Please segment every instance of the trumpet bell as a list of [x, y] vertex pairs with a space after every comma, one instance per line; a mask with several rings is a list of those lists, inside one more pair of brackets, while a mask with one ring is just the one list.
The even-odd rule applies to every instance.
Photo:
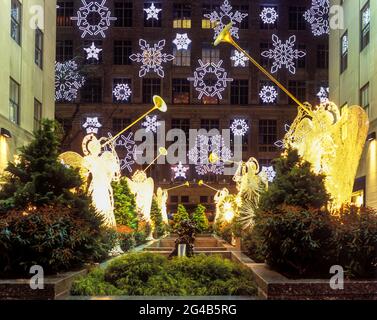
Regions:
[[211, 153], [209, 156], [209, 161], [211, 164], [215, 164], [219, 162], [220, 160], [219, 156], [215, 153]]
[[234, 42], [230, 32], [232, 27], [233, 23], [229, 23], [229, 24], [224, 27], [224, 28], [219, 34], [215, 40], [214, 45], [214, 46], [218, 46], [220, 43], [225, 42], [232, 44]]
[[204, 185], [204, 181], [203, 180], [199, 180], [198, 183], [199, 186], [203, 186]]
[[163, 99], [162, 97], [156, 95], [153, 97], [154, 107], [157, 109], [162, 112], [166, 112], [167, 110], [167, 105]]
[[160, 147], [159, 150], [160, 155], [165, 156], [168, 154], [167, 148], [166, 150], [164, 147]]
[[190, 183], [188, 181], [184, 184], [186, 187], [190, 187]]

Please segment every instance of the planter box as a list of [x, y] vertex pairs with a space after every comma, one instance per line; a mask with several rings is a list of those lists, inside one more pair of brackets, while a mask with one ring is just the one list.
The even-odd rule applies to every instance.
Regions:
[[31, 289], [30, 284], [30, 279], [0, 279], [0, 300], [51, 300], [60, 299], [68, 295], [73, 281], [79, 277], [87, 274], [87, 269], [79, 271], [64, 273], [53, 276], [46, 276], [44, 282], [44, 289], [36, 290]]
[[271, 269], [265, 264], [248, 263], [247, 265], [253, 272], [258, 288], [258, 296], [264, 299], [275, 300], [377, 300], [377, 280], [364, 281], [352, 280], [345, 280], [344, 286], [344, 290], [333, 290], [330, 286], [330, 281], [325, 279], [298, 279], [296, 280], [290, 279]]

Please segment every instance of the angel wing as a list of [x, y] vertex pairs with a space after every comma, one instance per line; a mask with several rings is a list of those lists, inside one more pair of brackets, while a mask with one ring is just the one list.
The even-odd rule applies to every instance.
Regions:
[[75, 169], [79, 169], [80, 176], [84, 179], [88, 176], [89, 172], [85, 167], [83, 164], [84, 158], [80, 155], [78, 153], [69, 151], [69, 152], [62, 153], [58, 158], [61, 163], [67, 166]]

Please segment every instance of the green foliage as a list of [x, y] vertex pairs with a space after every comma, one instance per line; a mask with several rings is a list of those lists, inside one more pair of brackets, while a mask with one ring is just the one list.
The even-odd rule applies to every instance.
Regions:
[[75, 282], [71, 291], [72, 295], [116, 295], [169, 296], [218, 295], [255, 295], [256, 291], [250, 270], [219, 256], [208, 256], [201, 255], [190, 258], [177, 258], [170, 260], [161, 255], [149, 253], [136, 253], [123, 256], [110, 263], [106, 270], [94, 270], [86, 277]]
[[136, 241], [133, 233], [123, 233], [118, 235], [121, 249], [125, 252], [127, 252], [134, 248], [136, 245]]
[[136, 243], [136, 246], [142, 245], [142, 244], [146, 243], [146, 239], [147, 237], [145, 232], [138, 231], [138, 232], [133, 233], [134, 238]]
[[180, 204], [179, 203], [177, 211], [174, 215], [173, 217], [174, 225], [174, 229], [180, 228], [179, 227], [180, 223], [185, 220], [190, 220], [190, 217], [184, 205]]
[[136, 201], [135, 197], [132, 193], [125, 178], [121, 178], [119, 182], [113, 182], [112, 184], [114, 195], [114, 212], [117, 224], [127, 226], [137, 231], [138, 225], [138, 217], [136, 209]]
[[300, 206], [304, 208], [320, 208], [327, 205], [330, 198], [325, 188], [324, 181], [325, 177], [322, 175], [317, 175], [311, 171], [311, 164], [302, 160], [299, 156], [296, 150], [288, 150], [286, 155], [274, 160], [273, 164], [277, 173], [274, 182], [269, 185], [268, 191], [263, 194], [260, 201], [260, 209], [263, 211], [273, 210], [280, 205], [285, 205]]
[[153, 197], [151, 209], [151, 218], [153, 226], [153, 232], [154, 238], [158, 238], [164, 235], [166, 230], [162, 217], [161, 209], [159, 207], [155, 197]]
[[196, 224], [196, 227], [198, 232], [201, 233], [208, 231], [209, 225], [208, 220], [206, 214], [206, 207], [200, 204], [199, 204], [194, 212], [192, 217], [192, 221]]

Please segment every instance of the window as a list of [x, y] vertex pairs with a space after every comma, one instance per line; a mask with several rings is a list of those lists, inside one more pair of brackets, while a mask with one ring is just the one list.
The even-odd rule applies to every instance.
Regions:
[[206, 15], [210, 14], [214, 11], [218, 11], [219, 9], [219, 5], [205, 4], [204, 4], [202, 8], [202, 29], [211, 29], [215, 28], [216, 24], [216, 22], [212, 22], [207, 18], [203, 16]]
[[369, 0], [364, 6], [362, 10], [361, 11], [360, 17], [361, 21], [361, 37], [360, 35], [361, 41], [361, 50], [363, 50], [369, 44], [370, 40], [370, 21], [371, 17]]
[[11, 78], [10, 77], [10, 82], [9, 109], [9, 120], [14, 123], [19, 124], [19, 119], [20, 99], [20, 85]]
[[173, 61], [173, 65], [176, 66], [190, 66], [191, 64], [191, 51], [190, 49], [186, 50], [177, 50], [175, 47], [173, 50], [173, 54], [175, 58]]
[[43, 35], [42, 31], [38, 28], [36, 28], [35, 33], [35, 62], [42, 70], [43, 66]]
[[267, 69], [270, 69], [272, 65], [272, 59], [267, 58], [262, 56], [262, 52], [267, 51], [274, 48], [272, 42], [264, 42], [260, 44], [260, 62], [263, 67]]
[[202, 49], [202, 60], [204, 64], [215, 62], [213, 63], [218, 63], [220, 59], [220, 51], [218, 48], [214, 48], [209, 45], [205, 44]]
[[[102, 63], [102, 52], [101, 50], [98, 54], [98, 59], [97, 59], [93, 57], [87, 60], [86, 53], [85, 54], [85, 58], [84, 63], [87, 64], [93, 65], [97, 65]], [[91, 41], [84, 41], [84, 48], [90, 48], [93, 43], [95, 47], [102, 50], [103, 45], [102, 42], [103, 41], [93, 41], [89, 40]]]
[[173, 79], [172, 82], [172, 90], [173, 104], [189, 104], [190, 102], [190, 82], [186, 79]]
[[297, 30], [295, 31], [302, 30], [306, 30], [306, 22], [304, 16], [305, 11], [307, 10], [306, 7], [289, 7], [289, 30]]
[[[301, 101], [305, 101], [306, 99], [306, 82], [304, 81], [298, 81], [290, 80], [288, 84], [288, 89], [297, 99]], [[295, 104], [295, 102], [293, 100], [289, 99], [289, 104]]]
[[247, 14], [247, 16], [246, 17], [242, 19], [241, 23], [239, 23], [239, 28], [242, 29], [248, 29], [249, 27], [249, 6], [247, 5], [233, 5], [233, 10], [236, 11], [240, 12], [242, 14]]
[[114, 41], [114, 64], [117, 65], [131, 65], [133, 61], [129, 58], [132, 54], [132, 42], [130, 41], [125, 41], [122, 40], [118, 41]]
[[[250, 125], [249, 120], [244, 117], [240, 117], [239, 119], [241, 119], [245, 120], [246, 123], [249, 128], [246, 134], [245, 135], [241, 137], [242, 141], [242, 150], [243, 152], [247, 152], [248, 151], [249, 141]], [[231, 130], [230, 136], [231, 142], [231, 146], [233, 150], [234, 148], [235, 137], [234, 134]], [[229, 127], [231, 127], [235, 120], [236, 119], [232, 119], [229, 124]]]
[[94, 78], [92, 79], [88, 79], [85, 84], [81, 91], [81, 101], [87, 103], [98, 103], [102, 101], [102, 79], [98, 78]]
[[[301, 69], [305, 69], [306, 67], [306, 57], [307, 55], [304, 56], [304, 57], [295, 60], [295, 64], [296, 68]], [[306, 52], [306, 45], [300, 44], [297, 47], [299, 51]]]
[[116, 134], [121, 131], [129, 125], [131, 124], [131, 119], [127, 118], [113, 118], [112, 129], [113, 133]]
[[161, 80], [159, 79], [143, 79], [143, 103], [147, 103], [149, 104], [152, 102], [154, 94], [155, 95], [161, 95]]
[[248, 95], [249, 89], [248, 84], [248, 80], [234, 80], [231, 84], [231, 104], [243, 105], [247, 105], [248, 103]]
[[190, 202], [189, 197], [190, 196], [181, 196], [181, 203], [188, 204]]
[[[278, 17], [274, 23], [264, 23], [264, 22], [260, 17], [260, 29], [265, 30], [270, 30], [277, 29], [278, 23]], [[278, 11], [278, 7], [276, 6], [262, 6], [260, 7], [260, 11], [261, 13], [264, 8], [269, 8], [274, 9], [277, 13]]]
[[133, 4], [132, 1], [126, 0], [122, 0], [124, 1], [116, 1], [114, 4], [114, 14], [117, 19], [115, 22], [115, 27], [132, 27]]
[[173, 28], [180, 28], [184, 29], [191, 28], [191, 5], [189, 4], [174, 4], [173, 7]]
[[[204, 95], [202, 98], [202, 104], [207, 105], [215, 105], [219, 104], [219, 99], [217, 95], [212, 97]], [[208, 79], [206, 82], [208, 85], [209, 86], [215, 86], [215, 85], [217, 81], [215, 80]]]
[[346, 31], [341, 38], [340, 44], [341, 43], [340, 47], [340, 51], [341, 59], [340, 58], [341, 63], [340, 68], [342, 74], [347, 68], [348, 66], [348, 52], [349, 46], [348, 35], [348, 31]]
[[204, 204], [208, 204], [209, 203], [208, 200], [208, 196], [200, 196], [200, 203]]
[[275, 120], [259, 120], [259, 151], [262, 152], [275, 152], [276, 148], [274, 144], [277, 140], [277, 121]]
[[173, 203], [178, 203], [179, 201], [179, 197], [177, 196], [171, 196], [170, 198], [170, 202]]
[[[171, 124], [171, 129], [178, 129], [182, 130], [185, 134], [187, 147], [189, 147], [188, 143], [189, 141], [190, 122], [190, 119], [172, 119]], [[173, 142], [176, 142], [178, 141], [178, 137], [176, 137], [176, 141]]]
[[56, 60], [59, 62], [65, 62], [65, 61], [73, 59], [73, 41], [71, 40], [57, 40], [56, 55]]
[[71, 19], [72, 16], [74, 16], [74, 3], [72, 2], [62, 1], [58, 1], [57, 4], [57, 26], [62, 27], [72, 26], [73, 25], [73, 21]]
[[369, 115], [370, 107], [369, 94], [369, 83], [367, 83], [360, 91], [360, 102], [361, 108], [362, 106], [368, 115]]
[[34, 131], [35, 131], [39, 130], [41, 126], [42, 114], [42, 103], [40, 102], [36, 99], [34, 99]]
[[11, 36], [14, 41], [19, 44], [21, 43], [21, 22], [22, 8], [20, 2], [17, 0], [12, 0], [11, 3]]
[[[132, 80], [128, 78], [114, 78], [113, 81], [113, 90], [119, 84], [128, 84], [129, 87], [132, 91]], [[132, 99], [132, 93], [128, 100], [120, 99], [119, 101], [113, 93], [113, 102], [116, 103], [127, 104], [131, 103]]]
[[207, 130], [208, 132], [213, 129], [221, 130], [220, 129], [220, 123], [218, 119], [201, 119], [201, 128]]
[[323, 46], [322, 44], [317, 46], [317, 68], [324, 69], [328, 69], [329, 67], [329, 48], [328, 44], [324, 44]]
[[[161, 27], [162, 25], [162, 10], [158, 12], [158, 19], [153, 18], [149, 18], [148, 20], [148, 15], [146, 11], [144, 11], [144, 27]], [[144, 9], [149, 9], [153, 4], [156, 9], [162, 9], [162, 5], [161, 3], [151, 2], [145, 2], [144, 5]]]

